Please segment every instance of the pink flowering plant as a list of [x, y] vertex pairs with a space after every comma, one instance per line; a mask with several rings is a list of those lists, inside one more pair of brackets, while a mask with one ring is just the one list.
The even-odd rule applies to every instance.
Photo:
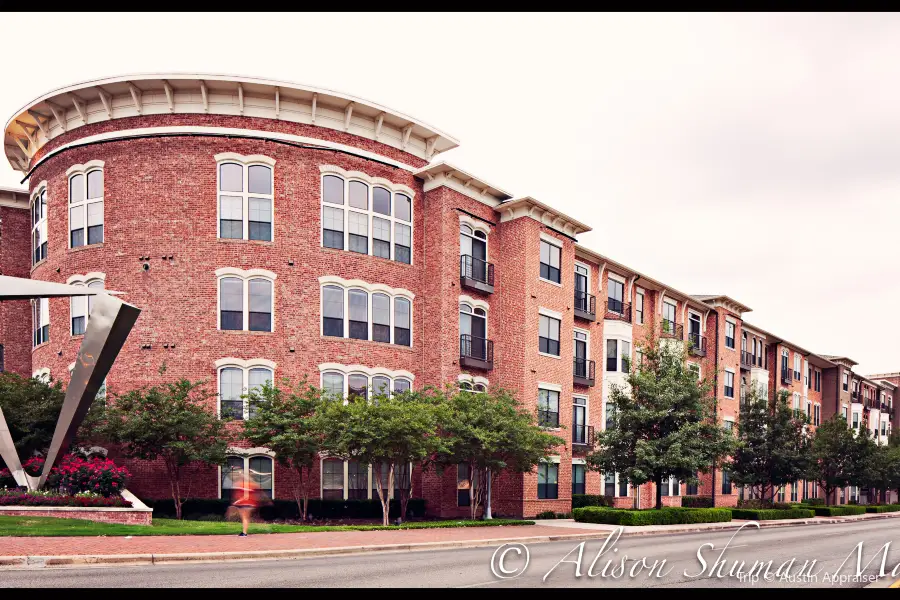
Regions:
[[[108, 498], [118, 496], [125, 487], [131, 475], [126, 468], [117, 466], [113, 461], [105, 458], [86, 459], [70, 454], [63, 457], [59, 464], [51, 470], [47, 480], [47, 488], [75, 495], [86, 492]], [[35, 476], [40, 474], [44, 464], [44, 457], [34, 457], [22, 464], [25, 471]], [[8, 469], [1, 469], [0, 474], [0, 484], [11, 487], [16, 485]]]
[[27, 491], [19, 488], [15, 489], [0, 488], [0, 506], [56, 506], [79, 507], [130, 507], [131, 503], [124, 500], [121, 496], [105, 497], [99, 494], [87, 492], [77, 493], [72, 495], [50, 490], [43, 490]]

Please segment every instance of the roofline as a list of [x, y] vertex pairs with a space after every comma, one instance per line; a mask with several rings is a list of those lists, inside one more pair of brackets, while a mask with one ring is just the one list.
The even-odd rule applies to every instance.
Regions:
[[752, 312], [752, 308], [749, 307], [724, 294], [719, 294], [717, 295], [695, 295], [695, 297], [704, 302], [712, 301], [719, 299], [723, 299], [727, 302], [732, 304], [739, 309], [741, 313]]
[[[442, 160], [428, 165], [412, 173], [415, 177], [425, 180], [430, 180], [435, 176], [447, 173], [451, 173], [455, 179], [459, 179], [468, 193], [483, 195], [488, 194], [495, 199], [494, 207], [513, 197], [510, 193], [494, 185], [482, 178], [476, 176], [448, 162]], [[465, 179], [460, 178], [457, 174], [463, 175]]]
[[[524, 216], [529, 216], [549, 227], [554, 227], [559, 220], [565, 225], [569, 225], [570, 231], [563, 231], [561, 232], [572, 237], [579, 234], [591, 231], [591, 227], [546, 204], [541, 202], [530, 196], [525, 196], [502, 202], [496, 209], [501, 213], [501, 222], [506, 221]], [[525, 205], [529, 205], [545, 212], [539, 215], [534, 215], [532, 210], [529, 210], [527, 214], [514, 214], [514, 209], [518, 208]], [[549, 215], [556, 217], [554, 222], [548, 223], [543, 220], [544, 215]]]

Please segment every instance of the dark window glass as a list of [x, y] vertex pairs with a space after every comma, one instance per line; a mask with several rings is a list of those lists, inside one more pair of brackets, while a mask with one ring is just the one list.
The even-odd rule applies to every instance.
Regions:
[[617, 371], [618, 364], [617, 345], [617, 340], [610, 339], [606, 341], [606, 371], [611, 372]]
[[327, 459], [323, 461], [322, 486], [322, 498], [328, 500], [341, 500], [344, 496], [344, 464], [342, 460], [336, 459]]
[[349, 338], [353, 339], [368, 340], [368, 295], [365, 291], [357, 290], [350, 290], [348, 293]]
[[394, 343], [398, 345], [411, 346], [410, 323], [410, 314], [411, 308], [409, 300], [402, 298], [398, 298], [393, 302], [395, 303], [394, 324]]
[[585, 465], [577, 464], [572, 464], [572, 494], [585, 494]]
[[220, 237], [227, 239], [242, 239], [243, 235], [242, 224], [243, 226], [243, 202], [241, 197], [225, 196], [220, 196]]
[[541, 239], [540, 246], [540, 277], [557, 283], [561, 283], [560, 260], [560, 256], [561, 252], [560, 248]]
[[348, 377], [348, 396], [360, 398], [364, 400], [368, 398], [368, 380], [365, 375], [353, 374]]
[[353, 252], [368, 254], [368, 215], [350, 211], [348, 215], [349, 250]]
[[616, 497], [615, 474], [613, 473], [606, 473], [604, 479], [604, 495], [611, 497]]
[[540, 315], [539, 328], [539, 351], [556, 356], [560, 356], [560, 344], [559, 340], [560, 328], [560, 320], [544, 315]]
[[88, 244], [97, 244], [103, 242], [103, 225], [98, 225], [94, 226], [90, 226], [87, 228], [88, 236]]
[[272, 225], [271, 202], [269, 199], [259, 198], [249, 198], [248, 233], [250, 240], [271, 241], [272, 237]]
[[457, 467], [457, 502], [458, 506], [470, 506], [471, 502], [470, 493], [470, 487], [472, 483], [469, 472], [469, 465], [461, 462]]
[[243, 330], [243, 280], [235, 278], [223, 278], [220, 282], [220, 299], [221, 317], [220, 328], [223, 330]]
[[554, 390], [539, 389], [538, 408], [538, 424], [543, 427], [549, 427], [554, 428], [559, 427], [559, 392]]
[[226, 458], [226, 464], [222, 468], [221, 493], [222, 499], [231, 500], [234, 493], [233, 489], [243, 487], [244, 477], [244, 461], [242, 457], [236, 457], [232, 456]]
[[80, 335], [85, 333], [86, 320], [84, 316], [72, 317], [72, 335]]
[[391, 301], [390, 297], [384, 294], [373, 294], [372, 299], [372, 316], [373, 320], [372, 327], [372, 339], [377, 342], [390, 343], [390, 308]]
[[399, 223], [395, 223], [395, 260], [409, 265], [411, 258], [411, 227]]
[[[79, 228], [79, 229], [71, 231], [71, 247], [73, 248], [83, 246], [85, 245], [84, 236], [84, 228]], [[81, 208], [77, 208], [76, 210], [80, 212]]]
[[732, 486], [730, 476], [727, 471], [722, 471], [722, 494], [732, 494]]
[[368, 476], [368, 466], [361, 464], [357, 461], [349, 461], [348, 466], [348, 499], [363, 500], [368, 499], [368, 489], [369, 485]]
[[382, 258], [390, 259], [391, 226], [390, 221], [377, 217], [373, 217], [372, 223], [373, 245], [373, 255]]
[[538, 466], [538, 499], [558, 499], [558, 464], [554, 463], [540, 463]]
[[262, 279], [254, 279], [249, 281], [249, 331], [271, 331], [272, 319], [272, 285], [270, 281]]
[[344, 337], [344, 317], [343, 313], [344, 293], [344, 289], [333, 286], [325, 286], [323, 290], [323, 335], [327, 336]]
[[326, 206], [323, 209], [323, 245], [328, 248], [344, 249], [344, 211]]

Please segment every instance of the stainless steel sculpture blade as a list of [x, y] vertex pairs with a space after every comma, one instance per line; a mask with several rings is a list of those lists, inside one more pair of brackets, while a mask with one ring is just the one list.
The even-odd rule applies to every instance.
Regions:
[[0, 301], [58, 297], [95, 296], [93, 306], [53, 437], [40, 478], [32, 477], [24, 471], [5, 418], [0, 407], [0, 456], [9, 469], [17, 484], [32, 489], [38, 489], [43, 486], [49, 473], [83, 421], [98, 391], [125, 342], [140, 313], [139, 309], [112, 296], [115, 292], [94, 288], [4, 276], [0, 276]]
[[101, 386], [126, 340], [140, 313], [139, 309], [108, 295], [98, 295], [94, 301], [84, 337], [78, 355], [57, 424], [38, 484], [38, 488], [43, 486], [50, 471], [62, 453], [66, 449], [83, 421]]

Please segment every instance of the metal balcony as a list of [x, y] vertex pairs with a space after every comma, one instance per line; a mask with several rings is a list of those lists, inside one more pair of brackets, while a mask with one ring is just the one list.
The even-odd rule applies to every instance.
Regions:
[[862, 400], [861, 400], [859, 391], [855, 391], [851, 392], [851, 401], [854, 403], [862, 403]]
[[793, 381], [793, 372], [789, 369], [785, 370], [782, 370], [781, 375], [781, 383], [785, 385], [791, 385]]
[[690, 344], [690, 354], [701, 357], [706, 356], [707, 352], [706, 345], [706, 339], [699, 334], [695, 333], [688, 333], [688, 340]]
[[631, 305], [616, 299], [610, 298], [605, 304], [605, 313], [604, 318], [607, 320], [615, 320], [627, 322], [632, 322]]
[[489, 371], [493, 369], [493, 341], [469, 335], [460, 335], [460, 366], [468, 368]]
[[573, 381], [575, 385], [590, 387], [595, 385], [595, 361], [581, 358], [575, 358], [573, 366]]
[[596, 321], [596, 299], [593, 295], [580, 291], [575, 291], [574, 296], [575, 311], [573, 315], [577, 318], [592, 322]]
[[460, 282], [462, 287], [485, 294], [492, 294], [494, 291], [494, 265], [483, 260], [467, 255], [460, 256]]
[[594, 443], [594, 426], [580, 424], [582, 425], [573, 425], [572, 432], [572, 438], [573, 450], [581, 451], [593, 449]]
[[740, 368], [744, 370], [750, 370], [754, 365], [754, 358], [752, 354], [746, 351], [741, 351]]
[[660, 327], [660, 337], [673, 338], [680, 340], [684, 340], [683, 329], [683, 325], [666, 319], [662, 319]]

